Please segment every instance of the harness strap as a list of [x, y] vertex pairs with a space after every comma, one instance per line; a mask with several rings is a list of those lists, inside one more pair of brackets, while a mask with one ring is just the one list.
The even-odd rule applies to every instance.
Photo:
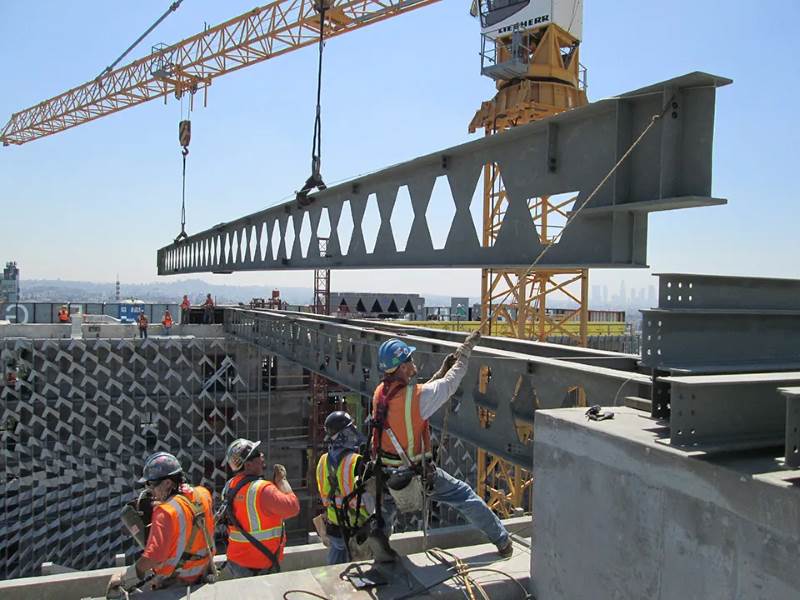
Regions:
[[[241, 524], [236, 517], [233, 510], [233, 500], [238, 492], [246, 485], [251, 483], [261, 478], [251, 476], [247, 476], [242, 479], [233, 490], [229, 492], [227, 499], [228, 503], [226, 513], [226, 515], [234, 527], [253, 545], [270, 560], [271, 564], [270, 570], [280, 572], [281, 570], [277, 555], [249, 533]], [[285, 538], [285, 525], [282, 524], [281, 539], [279, 545], [283, 543]]]

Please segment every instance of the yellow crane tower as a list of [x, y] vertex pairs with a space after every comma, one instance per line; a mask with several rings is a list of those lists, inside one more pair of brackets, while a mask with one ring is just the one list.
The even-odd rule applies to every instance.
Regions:
[[[493, 99], [482, 103], [469, 125], [470, 133], [482, 129], [489, 135], [587, 104], [586, 73], [579, 60], [579, 46], [582, 35], [583, 0], [474, 0], [471, 13], [481, 19], [481, 73], [496, 80], [497, 92]], [[586, 345], [588, 320], [588, 269], [537, 269], [526, 276], [524, 270], [481, 269], [481, 315], [490, 315], [485, 325], [488, 334], [500, 322], [513, 337], [545, 341], [550, 335], [563, 334], [573, 336], [580, 345]], [[528, 503], [532, 477], [520, 468], [477, 448], [477, 491], [496, 512], [508, 516]], [[527, 203], [543, 247], [557, 242], [559, 233], [577, 196], [577, 191], [564, 194], [528, 198]], [[508, 204], [500, 167], [494, 163], [483, 166], [483, 246], [492, 246], [497, 239]], [[571, 309], [551, 317], [547, 310], [547, 302], [552, 296], [571, 303]], [[494, 414], [482, 409], [480, 417], [483, 427], [490, 427]], [[518, 426], [517, 434], [524, 440], [533, 434], [530, 426]], [[564, 324], [577, 318], [580, 332], [575, 336]], [[574, 389], [582, 403], [583, 390]]]

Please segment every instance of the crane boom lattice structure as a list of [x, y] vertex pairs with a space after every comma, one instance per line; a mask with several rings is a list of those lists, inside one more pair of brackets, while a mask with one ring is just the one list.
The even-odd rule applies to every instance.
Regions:
[[[12, 115], [0, 134], [3, 146], [18, 145], [54, 134], [130, 107], [174, 93], [178, 97], [207, 88], [217, 77], [318, 42], [320, 27], [320, 17], [313, 0], [276, 0], [169, 46], [156, 45], [150, 55], [102, 75], [91, 81]], [[325, 37], [330, 38], [439, 1], [435, 0], [334, 0], [325, 9]]]

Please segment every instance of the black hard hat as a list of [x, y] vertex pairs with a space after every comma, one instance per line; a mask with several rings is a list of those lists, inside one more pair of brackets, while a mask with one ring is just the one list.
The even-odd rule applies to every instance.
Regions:
[[326, 419], [324, 424], [326, 433], [325, 441], [329, 441], [341, 431], [354, 424], [353, 418], [346, 411], [336, 411], [329, 414]]

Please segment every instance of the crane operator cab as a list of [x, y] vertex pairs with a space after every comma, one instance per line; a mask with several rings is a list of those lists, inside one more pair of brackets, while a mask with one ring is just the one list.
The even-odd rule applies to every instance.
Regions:
[[[553, 46], [553, 50], [562, 54], [564, 71], [570, 71], [571, 49], [578, 47], [582, 34], [583, 0], [474, 0], [470, 12], [473, 16], [481, 18], [481, 74], [490, 77], [498, 82], [519, 79], [547, 77], [576, 85], [566, 73], [551, 72], [540, 73], [534, 67], [537, 61], [534, 55], [540, 46]], [[559, 31], [551, 35], [552, 40], [544, 40], [550, 25], [556, 25]], [[552, 57], [543, 57], [540, 62], [548, 62], [550, 71], [553, 62]]]

